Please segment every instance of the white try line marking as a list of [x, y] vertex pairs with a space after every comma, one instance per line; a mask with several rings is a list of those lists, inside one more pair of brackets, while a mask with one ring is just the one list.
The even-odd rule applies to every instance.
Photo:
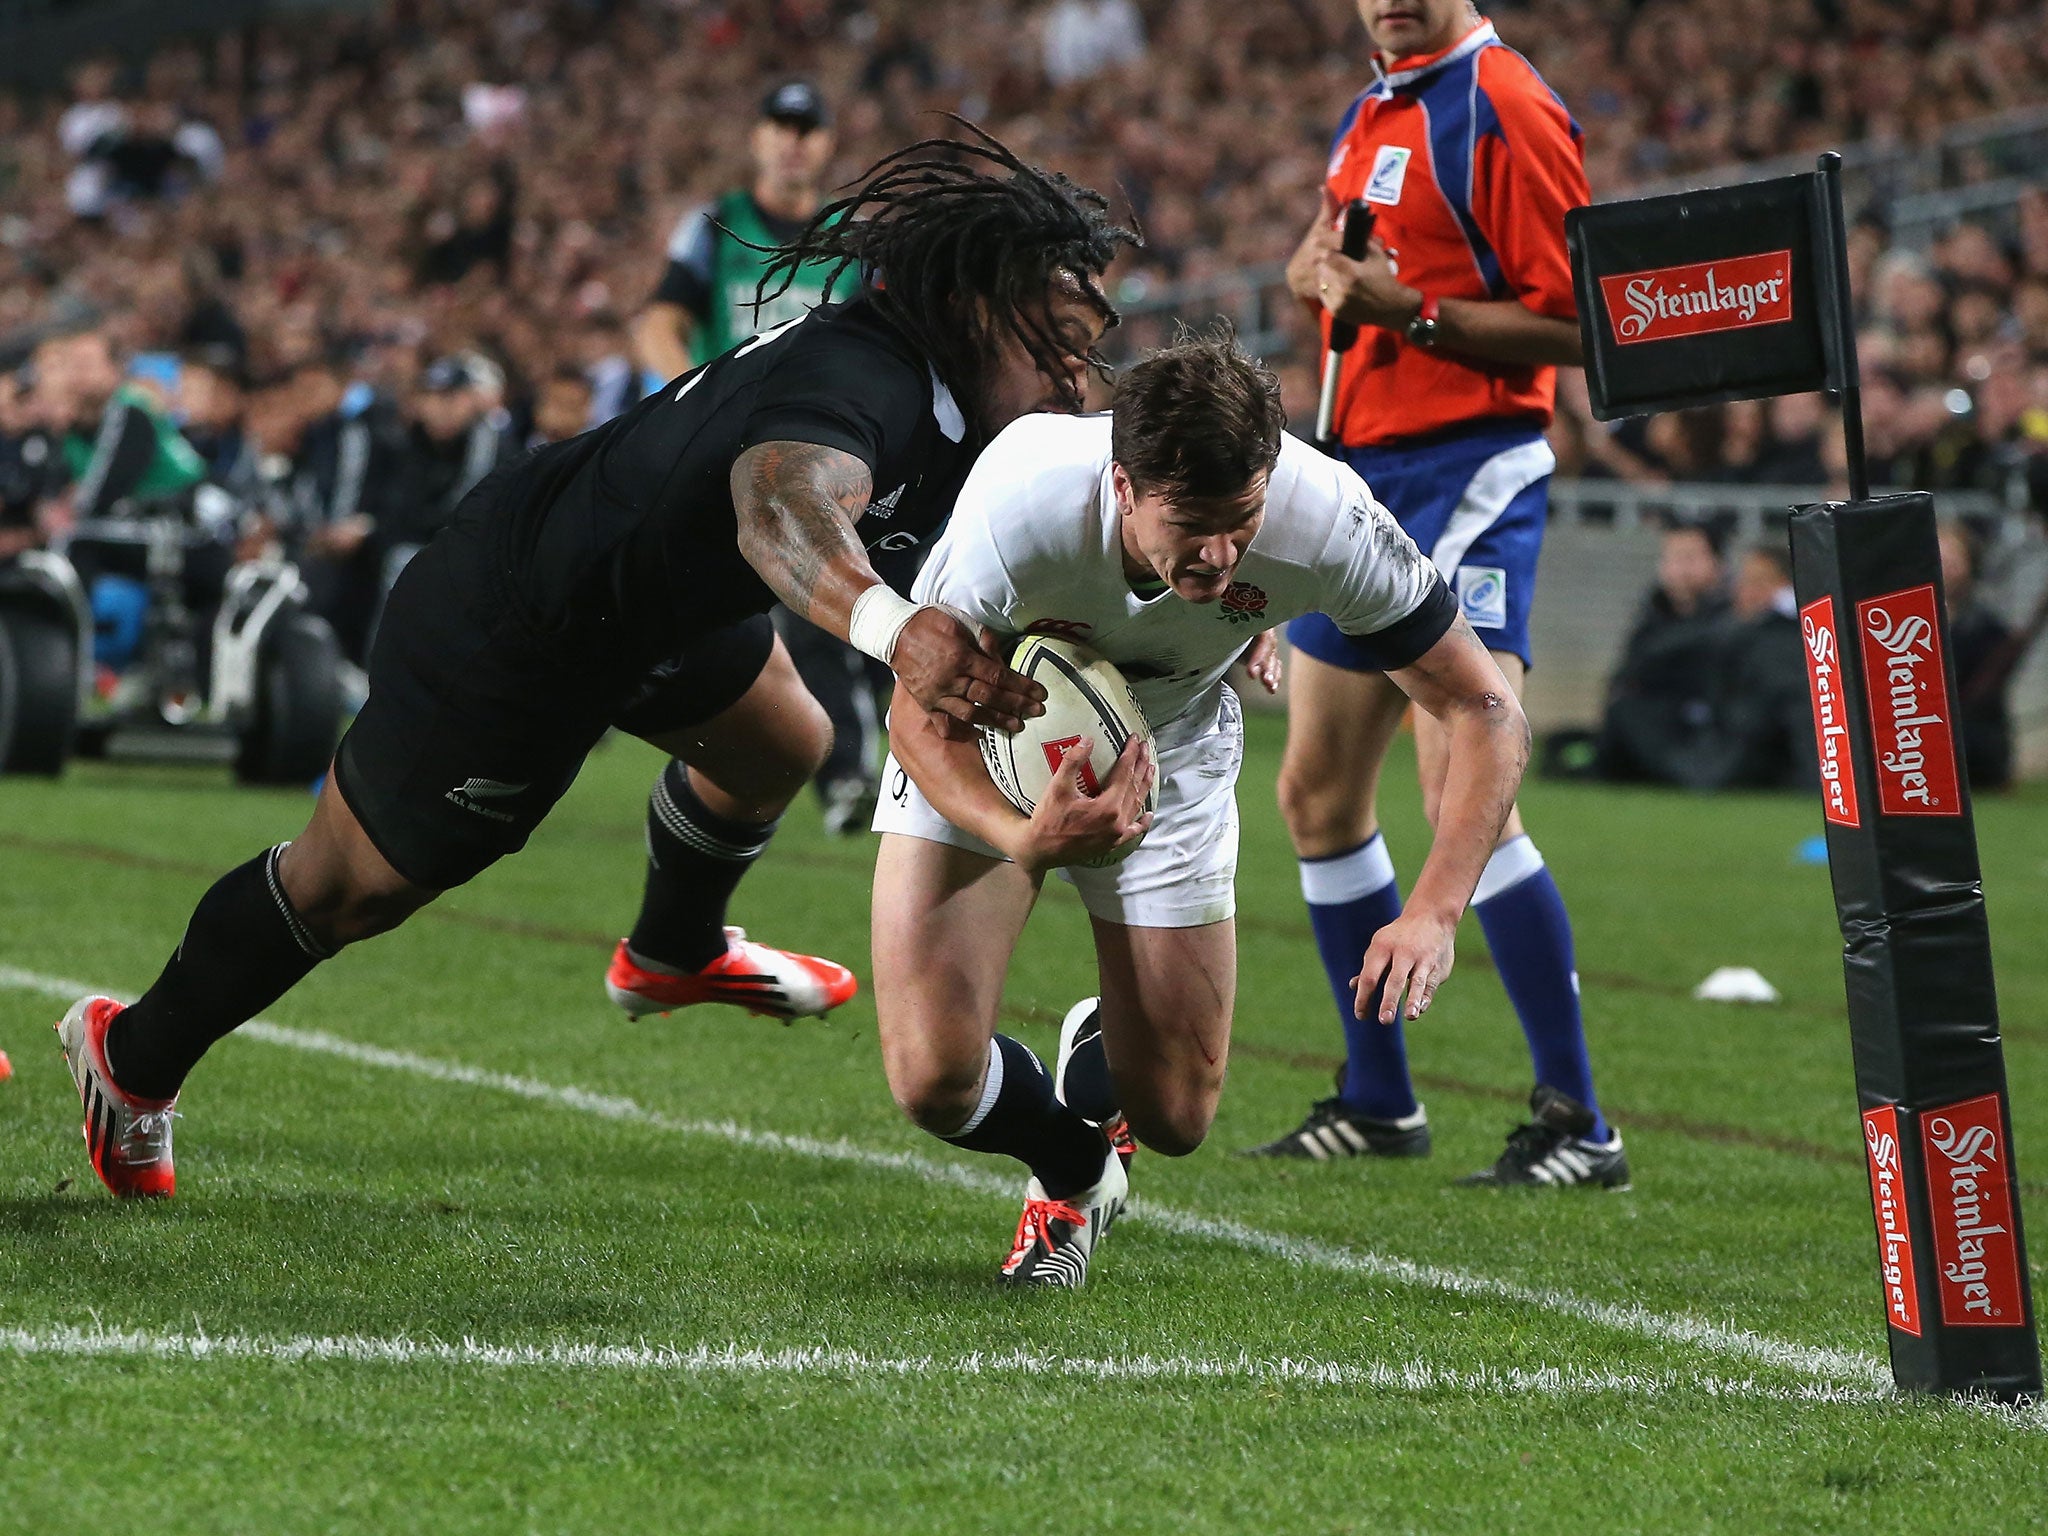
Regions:
[[[1601, 1302], [1554, 1288], [1528, 1286], [1470, 1272], [1284, 1234], [1139, 1199], [1128, 1214], [1160, 1229], [1281, 1259], [1286, 1262], [1477, 1299], [1527, 1306], [1653, 1340], [1794, 1372], [1814, 1379], [1890, 1390], [1889, 1371], [1880, 1361], [1866, 1354], [1798, 1344], [1688, 1315], [1658, 1313], [1638, 1305]], [[730, 1121], [692, 1121], [670, 1117], [627, 1098], [521, 1077], [348, 1040], [324, 1031], [294, 1028], [259, 1020], [242, 1026], [237, 1035], [428, 1079], [494, 1091], [671, 1133], [717, 1139], [746, 1148], [837, 1162], [900, 1174], [1015, 1201], [1019, 1193], [1017, 1179], [910, 1154], [749, 1128]], [[0, 987], [67, 999], [105, 990], [81, 982], [0, 965]]]
[[68, 1358], [132, 1358], [202, 1362], [329, 1362], [717, 1376], [798, 1376], [846, 1379], [977, 1377], [1181, 1382], [1226, 1381], [1286, 1386], [1500, 1397], [1617, 1394], [1639, 1399], [1685, 1394], [1782, 1402], [1870, 1405], [1898, 1399], [1883, 1388], [1815, 1382], [1789, 1386], [1689, 1372], [1651, 1373], [1509, 1368], [1450, 1369], [1422, 1360], [1360, 1364], [1309, 1358], [1206, 1357], [1150, 1354], [1093, 1358], [1023, 1352], [890, 1356], [826, 1347], [763, 1348], [733, 1344], [686, 1347], [577, 1343], [542, 1345], [494, 1344], [466, 1338], [456, 1343], [402, 1337], [310, 1336], [273, 1340], [246, 1336], [62, 1326], [43, 1329], [0, 1328], [0, 1354]]

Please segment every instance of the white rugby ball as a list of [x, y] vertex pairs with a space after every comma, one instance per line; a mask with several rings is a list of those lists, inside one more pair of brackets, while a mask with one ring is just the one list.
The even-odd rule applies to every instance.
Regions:
[[[1016, 735], [984, 728], [980, 734], [981, 751], [993, 783], [1026, 816], [1032, 813], [1067, 752], [1083, 737], [1092, 738], [1092, 752], [1081, 773], [1083, 788], [1092, 794], [1110, 772], [1131, 736], [1151, 744], [1152, 731], [1125, 678], [1115, 665], [1084, 645], [1050, 636], [1028, 635], [1018, 643], [1008, 662], [1014, 670], [1046, 688], [1045, 714], [1027, 720]], [[1090, 862], [1097, 866], [1117, 863], [1138, 845], [1136, 841]], [[1147, 794], [1144, 810], [1157, 810], [1157, 780]]]

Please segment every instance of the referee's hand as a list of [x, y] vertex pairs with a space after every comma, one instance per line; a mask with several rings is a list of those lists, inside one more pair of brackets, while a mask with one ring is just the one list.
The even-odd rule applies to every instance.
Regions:
[[980, 635], [952, 613], [926, 606], [911, 618], [897, 638], [890, 665], [907, 690], [928, 712], [945, 715], [960, 722], [1014, 733], [1022, 728], [1023, 720], [1044, 713], [1045, 688], [1005, 667], [990, 636]]

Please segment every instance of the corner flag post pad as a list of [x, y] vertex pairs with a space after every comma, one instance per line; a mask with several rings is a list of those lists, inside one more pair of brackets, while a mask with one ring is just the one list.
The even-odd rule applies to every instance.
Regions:
[[2022, 1401], [2042, 1392], [1980, 866], [1961, 747], [1932, 498], [1923, 493], [1867, 498], [1836, 158], [1811, 174], [1575, 210], [1566, 217], [1592, 410], [1597, 419], [1822, 389], [1842, 400], [1856, 500], [1796, 509], [1788, 525], [1817, 742], [1831, 877], [1842, 934], [1850, 1031], [1894, 1380], [1904, 1389]]

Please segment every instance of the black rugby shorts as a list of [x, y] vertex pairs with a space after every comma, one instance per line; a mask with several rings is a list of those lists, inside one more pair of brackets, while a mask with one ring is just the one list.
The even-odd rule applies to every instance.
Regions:
[[486, 549], [470, 525], [458, 521], [413, 559], [390, 594], [370, 659], [368, 700], [340, 743], [335, 762], [335, 786], [384, 858], [409, 882], [435, 891], [462, 885], [498, 859], [520, 849], [573, 781], [585, 757], [610, 726], [646, 737], [707, 721], [739, 700], [762, 673], [775, 640], [766, 614], [706, 634], [655, 671], [625, 671], [536, 633], [491, 587]]

